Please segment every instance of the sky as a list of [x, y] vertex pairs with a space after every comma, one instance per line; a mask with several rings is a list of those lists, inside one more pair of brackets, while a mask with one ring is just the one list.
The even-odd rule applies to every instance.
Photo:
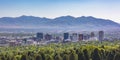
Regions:
[[120, 23], [120, 0], [0, 0], [0, 17], [17, 17], [22, 15], [33, 16], [41, 17], [54, 18], [56, 17], [70, 15], [75, 17], [86, 16], [92, 16], [97, 18], [110, 19], [116, 22]]

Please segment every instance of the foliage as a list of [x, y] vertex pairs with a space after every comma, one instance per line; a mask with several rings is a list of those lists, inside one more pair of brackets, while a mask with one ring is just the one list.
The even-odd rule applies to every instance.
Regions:
[[120, 60], [120, 46], [119, 41], [115, 42], [117, 41], [111, 42], [105, 42], [101, 43], [97, 41], [93, 41], [87, 42], [79, 41], [81, 42], [73, 43], [66, 43], [50, 44], [42, 46], [23, 46], [7, 47], [0, 47], [0, 60]]

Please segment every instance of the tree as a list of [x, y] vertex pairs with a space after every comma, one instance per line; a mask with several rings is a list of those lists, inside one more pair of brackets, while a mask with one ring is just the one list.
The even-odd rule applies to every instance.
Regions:
[[70, 60], [78, 60], [78, 55], [74, 53], [71, 53], [70, 56]]
[[63, 60], [69, 60], [69, 55], [65, 54], [64, 53]]
[[86, 49], [83, 50], [84, 56], [84, 60], [90, 60], [89, 57], [88, 50]]
[[2, 60], [6, 60], [6, 59], [2, 54], [1, 59]]
[[116, 56], [115, 54], [114, 60], [120, 60], [120, 53], [116, 53]]
[[84, 56], [82, 52], [79, 52], [78, 55], [78, 60], [84, 60]]
[[42, 59], [41, 55], [37, 55], [36, 58], [36, 60], [42, 60]]
[[52, 56], [48, 55], [46, 56], [46, 60], [54, 60]]
[[62, 60], [62, 57], [58, 54], [56, 55], [55, 56], [54, 60]]
[[46, 58], [44, 53], [41, 53], [42, 60], [46, 60], [44, 59]]
[[114, 59], [114, 55], [110, 52], [108, 56], [107, 55], [107, 60], [113, 60]]
[[12, 59], [10, 60], [17, 60], [17, 58], [16, 57], [12, 57]]
[[106, 54], [103, 48], [101, 51], [100, 49], [100, 54], [101, 60], [106, 60], [107, 58], [106, 59]]
[[96, 48], [95, 47], [94, 52], [93, 50], [91, 57], [92, 55], [92, 60], [102, 60], [100, 59], [99, 50]]
[[21, 60], [27, 60], [27, 56], [26, 55], [22, 55]]

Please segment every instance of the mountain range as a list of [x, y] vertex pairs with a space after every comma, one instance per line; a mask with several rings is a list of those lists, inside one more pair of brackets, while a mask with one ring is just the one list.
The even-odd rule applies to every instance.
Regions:
[[[33, 29], [39, 31], [60, 31], [58, 30], [63, 31], [90, 31], [103, 30], [107, 30], [105, 31], [112, 30], [120, 30], [120, 24], [115, 22], [111, 20], [105, 19], [97, 18], [90, 16], [86, 16], [88, 17], [84, 16], [79, 17], [67, 16], [63, 16], [52, 19], [43, 17], [44, 18], [39, 17], [29, 16], [22, 15], [24, 16], [16, 17], [4, 17], [0, 18], [0, 31], [5, 30], [10, 31], [12, 29], [16, 30], [20, 30], [23, 31], [25, 29], [29, 30], [29, 29]], [[32, 31], [34, 30], [30, 30]]]

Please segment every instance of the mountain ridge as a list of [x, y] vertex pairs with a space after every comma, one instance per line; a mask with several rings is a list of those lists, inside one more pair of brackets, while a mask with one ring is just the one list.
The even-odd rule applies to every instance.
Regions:
[[25, 16], [24, 14], [23, 16], [17, 17], [6, 17], [0, 18], [0, 29], [6, 28], [7, 30], [7, 28], [14, 29], [12, 28], [16, 29], [19, 28], [30, 29], [28, 28], [33, 29], [31, 28], [35, 29], [33, 28], [38, 29], [45, 29], [43, 28], [47, 29], [48, 27], [48, 29], [57, 30], [55, 29], [60, 30], [58, 29], [63, 30], [119, 30], [120, 28], [120, 24], [115, 22], [111, 20], [105, 19], [97, 18], [90, 16], [85, 17], [87, 16], [75, 17], [67, 15], [69, 16], [63, 16], [57, 17], [53, 19], [48, 18], [44, 17], [27, 16]]

